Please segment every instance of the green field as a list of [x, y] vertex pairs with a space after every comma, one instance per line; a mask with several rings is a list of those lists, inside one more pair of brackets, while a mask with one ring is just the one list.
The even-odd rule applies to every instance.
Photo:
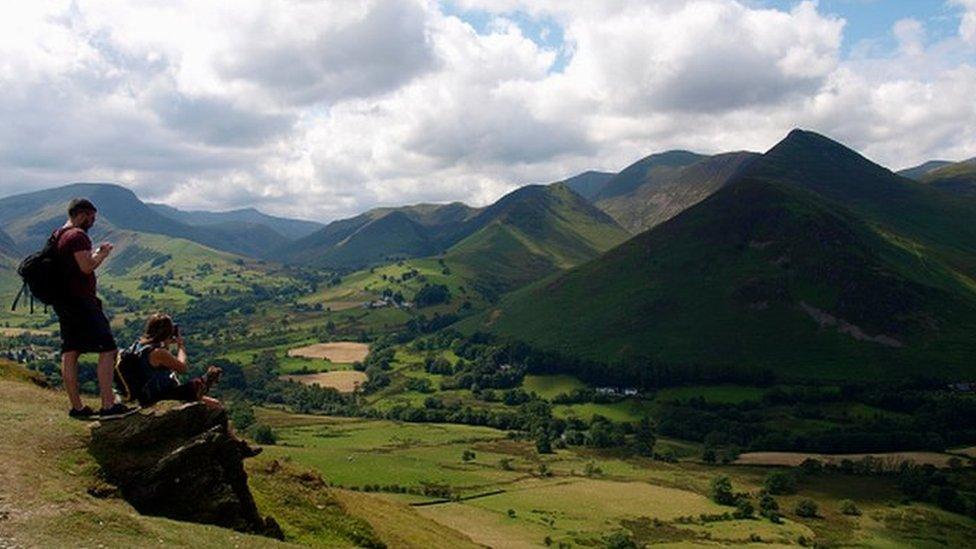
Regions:
[[691, 386], [661, 389], [656, 392], [656, 399], [660, 401], [686, 401], [693, 398], [701, 398], [708, 402], [735, 404], [750, 401], [759, 402], [766, 389], [730, 384], [728, 385], [698, 386]]
[[570, 393], [574, 390], [578, 389], [587, 388], [586, 384], [571, 375], [527, 375], [524, 380], [523, 387], [527, 392], [534, 392], [544, 399], [551, 399], [559, 394]]
[[597, 403], [589, 403], [566, 405], [553, 405], [553, 413], [556, 417], [565, 418], [575, 417], [589, 421], [595, 415], [600, 415], [612, 421], [625, 422], [636, 422], [644, 417], [653, 415], [655, 408], [654, 402], [629, 399], [623, 401], [605, 404]]
[[[620, 456], [613, 452], [577, 448], [539, 456], [528, 441], [511, 440], [502, 432], [487, 428], [436, 424], [406, 424], [384, 421], [294, 415], [264, 408], [257, 415], [279, 432], [280, 445], [265, 448], [270, 457], [317, 469], [331, 483], [360, 490], [378, 484], [382, 496], [401, 503], [415, 504], [434, 501], [423, 496], [388, 493], [389, 485], [417, 488], [429, 483], [447, 485], [465, 500], [417, 507], [418, 513], [479, 543], [500, 546], [540, 545], [547, 536], [554, 542], [600, 546], [609, 534], [621, 530], [642, 543], [713, 543], [737, 545], [759, 538], [763, 543], [795, 544], [802, 537], [819, 543], [901, 547], [960, 542], [976, 530], [974, 521], [920, 504], [905, 505], [894, 483], [890, 479], [824, 474], [801, 481], [798, 495], [778, 497], [786, 515], [783, 525], [759, 519], [700, 522], [699, 514], [720, 515], [730, 511], [707, 498], [710, 479], [719, 474], [730, 475], [736, 489], [755, 495], [767, 471], [758, 467], [704, 466], [688, 460], [672, 464]], [[801, 519], [790, 511], [801, 498], [811, 498], [820, 505], [821, 519]], [[853, 500], [864, 513], [856, 518], [840, 514], [838, 502], [844, 498]], [[474, 452], [474, 458], [466, 462], [461, 458], [465, 449]], [[682, 442], [662, 441], [663, 446], [683, 447]], [[539, 473], [544, 463], [549, 473]]]

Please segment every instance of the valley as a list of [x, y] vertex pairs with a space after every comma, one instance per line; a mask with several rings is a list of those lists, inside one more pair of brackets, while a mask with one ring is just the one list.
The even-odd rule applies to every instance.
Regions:
[[[260, 508], [279, 518], [287, 541], [314, 546], [368, 545], [425, 546], [430, 531], [461, 546], [629, 546], [751, 543], [892, 546], [955, 545], [976, 531], [974, 352], [971, 335], [976, 325], [976, 242], [964, 220], [976, 207], [969, 197], [895, 175], [826, 137], [795, 131], [765, 155], [669, 153], [647, 157], [616, 175], [591, 172], [559, 183], [524, 187], [481, 209], [454, 204], [381, 209], [326, 225], [264, 216], [258, 212], [186, 212], [143, 203], [120, 187], [83, 186], [107, 203], [92, 238], [114, 242], [117, 249], [99, 272], [99, 289], [120, 346], [135, 340], [153, 310], [173, 313], [187, 339], [193, 374], [214, 363], [225, 371], [216, 396], [226, 403], [234, 426], [265, 448], [248, 472]], [[0, 353], [59, 386], [57, 322], [52, 312], [23, 306], [0, 313]], [[12, 267], [57, 221], [57, 202], [72, 189], [0, 199], [0, 211], [11, 214], [11, 235], [0, 242], [0, 300], [9, 303], [20, 286]], [[215, 237], [225, 223], [255, 223], [266, 253]], [[322, 477], [329, 488], [310, 492], [291, 483], [305, 471]], [[792, 488], [771, 495], [768, 478], [788, 474]], [[728, 499], [715, 494], [714, 481], [726, 477], [735, 489]], [[94, 368], [82, 367], [82, 390], [95, 393]], [[59, 397], [47, 392], [39, 399], [55, 407]], [[0, 386], [23, 399], [25, 388]], [[797, 511], [809, 499], [818, 512]]]

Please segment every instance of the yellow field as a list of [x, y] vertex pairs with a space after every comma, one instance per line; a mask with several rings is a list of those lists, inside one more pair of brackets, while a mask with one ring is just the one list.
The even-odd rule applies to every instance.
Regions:
[[368, 379], [365, 373], [357, 371], [334, 371], [314, 374], [294, 375], [288, 375], [280, 376], [280, 379], [288, 381], [296, 381], [308, 385], [318, 385], [324, 388], [334, 388], [340, 392], [347, 393], [353, 392]]
[[328, 309], [332, 311], [340, 311], [353, 309], [358, 308], [362, 306], [362, 301], [327, 301], [323, 303], [323, 307]]
[[51, 336], [53, 332], [46, 330], [31, 329], [25, 328], [8, 328], [4, 327], [0, 329], [0, 335], [8, 337], [14, 337], [26, 334], [28, 335], [45, 336]]
[[341, 503], [348, 513], [363, 519], [370, 523], [379, 536], [391, 547], [416, 547], [420, 548], [439, 547], [449, 547], [455, 549], [475, 548], [479, 546], [469, 538], [455, 530], [423, 516], [415, 510], [403, 504], [388, 500], [383, 497], [345, 490], [335, 489], [333, 494]]
[[450, 503], [441, 505], [417, 508], [421, 515], [456, 531], [465, 533], [475, 542], [484, 546], [515, 549], [539, 547], [546, 536], [552, 533], [549, 528], [540, 526], [468, 505], [459, 503]]
[[355, 342], [334, 342], [332, 343], [320, 343], [297, 348], [290, 349], [287, 354], [291, 357], [298, 357], [316, 359], [325, 359], [335, 363], [350, 363], [363, 361], [369, 353], [369, 345]]
[[953, 453], [967, 456], [973, 459], [976, 459], [976, 446], [972, 447], [957, 449], [952, 451]]
[[822, 462], [836, 465], [846, 459], [853, 461], [858, 461], [869, 456], [876, 458], [893, 469], [903, 462], [912, 462], [919, 465], [925, 465], [930, 464], [937, 467], [949, 467], [949, 461], [956, 456], [934, 452], [910, 452], [863, 454], [826, 454], [779, 452], [752, 452], [741, 454], [735, 463], [741, 465], [780, 466], [798, 466], [807, 459], [815, 459]]

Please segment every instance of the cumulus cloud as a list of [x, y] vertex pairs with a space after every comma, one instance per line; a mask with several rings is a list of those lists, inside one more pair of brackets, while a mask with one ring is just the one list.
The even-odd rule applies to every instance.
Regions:
[[815, 91], [836, 64], [843, 22], [819, 15], [812, 3], [801, 3], [791, 12], [750, 9], [736, 2], [716, 1], [695, 1], [676, 6], [638, 2], [614, 14], [596, 19], [574, 19], [566, 33], [576, 44], [576, 52], [566, 72], [568, 76], [588, 85], [594, 97], [609, 101], [615, 110], [626, 112], [681, 111], [723, 111], [758, 104], [776, 103], [794, 94]]
[[976, 0], [951, 0], [951, 4], [962, 7], [964, 11], [959, 28], [959, 35], [971, 45], [976, 45]]
[[295, 9], [285, 9], [280, 3], [267, 5], [263, 11], [249, 21], [242, 35], [243, 40], [218, 56], [217, 67], [221, 75], [232, 80], [240, 79], [256, 85], [256, 91], [265, 90], [274, 97], [300, 104], [374, 95], [397, 88], [416, 75], [432, 69], [435, 64], [427, 29], [427, 13], [422, 5], [409, 0], [395, 2], [376, 0], [367, 4], [347, 2], [348, 13], [335, 13], [335, 4], [324, 10], [322, 4], [310, 3]]
[[[449, 6], [433, 0], [335, 0], [325, 3], [294, 0], [138, 3], [115, 0], [53, 0], [10, 4], [0, 24], [0, 195], [82, 180], [118, 181], [134, 188], [141, 196], [186, 207], [226, 209], [252, 204], [275, 213], [325, 220], [352, 215], [374, 206], [424, 201], [486, 203], [521, 184], [557, 180], [587, 169], [617, 169], [646, 154], [674, 147], [713, 152], [734, 149], [764, 150], [797, 125], [836, 136], [893, 168], [935, 157], [962, 158], [976, 155], [976, 70], [970, 62], [976, 46], [976, 0], [949, 0], [959, 8], [959, 35], [931, 42], [923, 21], [905, 18], [889, 30], [899, 48], [891, 51], [842, 53], [845, 22], [806, 0], [787, 10], [756, 8], [754, 1], [714, 0], [566, 2], [551, 0], [458, 0]], [[526, 26], [527, 20], [558, 26], [563, 42], [555, 44]]]

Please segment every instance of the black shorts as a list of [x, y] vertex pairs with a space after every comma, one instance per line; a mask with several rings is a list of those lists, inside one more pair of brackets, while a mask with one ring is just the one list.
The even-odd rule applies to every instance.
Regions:
[[110, 328], [109, 322], [103, 311], [100, 300], [88, 300], [70, 299], [64, 302], [54, 305], [54, 309], [59, 319], [62, 353], [72, 351], [84, 353], [98, 353], [116, 350], [117, 346]]

